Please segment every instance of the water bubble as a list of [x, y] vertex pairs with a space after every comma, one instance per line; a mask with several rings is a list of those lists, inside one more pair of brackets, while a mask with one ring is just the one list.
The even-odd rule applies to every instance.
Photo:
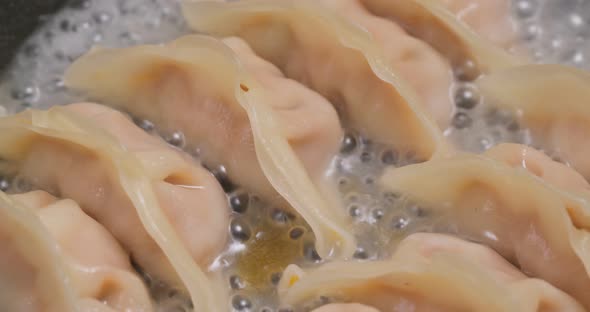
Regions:
[[126, 31], [119, 34], [119, 37], [121, 41], [127, 44], [137, 44], [140, 40], [141, 39], [139, 35], [138, 34]]
[[384, 192], [383, 195], [383, 197], [386, 203], [390, 204], [394, 204], [401, 196], [401, 195], [395, 192]]
[[338, 179], [338, 185], [341, 190], [345, 190], [351, 183], [349, 179], [345, 177], [341, 177], [343, 178]]
[[582, 32], [587, 29], [588, 25], [586, 21], [583, 17], [576, 13], [574, 13], [569, 16], [568, 21], [570, 27], [577, 32]]
[[373, 157], [372, 153], [367, 151], [363, 151], [360, 156], [360, 158], [361, 162], [366, 163], [368, 163], [372, 161]]
[[508, 130], [512, 132], [516, 132], [516, 131], [520, 130], [520, 126], [518, 122], [517, 121], [513, 121], [508, 124], [507, 129]]
[[172, 133], [166, 140], [168, 143], [174, 146], [182, 148], [185, 144], [185, 138], [183, 133], [178, 131]]
[[572, 50], [574, 51], [569, 51], [563, 54], [562, 58], [562, 62], [574, 65], [575, 66], [579, 66], [585, 63], [586, 58], [583, 51], [579, 50]]
[[304, 244], [303, 249], [303, 256], [308, 260], [315, 262], [317, 262], [321, 261], [321, 257], [319, 255], [316, 250], [313, 242], [308, 242]]
[[243, 221], [238, 219], [235, 219], [231, 221], [230, 226], [230, 231], [233, 238], [239, 241], [243, 242], [248, 240], [251, 236], [251, 231], [247, 223]]
[[59, 27], [62, 31], [66, 32], [71, 30], [71, 24], [69, 20], [63, 20], [59, 23]]
[[12, 182], [12, 186], [14, 186], [17, 193], [24, 193], [29, 192], [33, 189], [33, 185], [26, 179], [22, 177], [16, 177]]
[[35, 98], [37, 93], [38, 95], [38, 90], [36, 87], [32, 86], [28, 86], [21, 89], [16, 89], [11, 92], [11, 97], [16, 100], [29, 100]]
[[362, 247], [358, 247], [353, 255], [354, 258], [356, 259], [365, 260], [369, 258], [369, 255], [366, 249]]
[[515, 121], [514, 116], [510, 111], [505, 110], [491, 109], [486, 113], [484, 117], [488, 126], [506, 126], [511, 123]]
[[287, 213], [284, 211], [280, 209], [273, 209], [271, 213], [271, 216], [272, 220], [279, 224], [285, 224], [289, 221], [289, 217]]
[[230, 205], [233, 211], [237, 212], [238, 213], [244, 213], [247, 211], [249, 203], [249, 198], [250, 200], [249, 194], [243, 191], [239, 191], [234, 193], [230, 196]]
[[154, 130], [155, 126], [151, 121], [144, 119], [134, 119], [135, 124], [145, 131], [149, 132], [153, 130]]
[[104, 12], [98, 12], [94, 14], [93, 15], [93, 20], [98, 24], [104, 24], [109, 22], [112, 20], [112, 16], [108, 13]]
[[457, 107], [465, 109], [471, 109], [475, 107], [478, 103], [480, 99], [479, 92], [478, 94], [477, 89], [471, 86], [463, 86], [458, 88], [455, 94], [455, 102]]
[[282, 276], [282, 273], [280, 272], [274, 272], [276, 273], [272, 273], [270, 277], [271, 284], [276, 286], [279, 283]]
[[514, 3], [515, 10], [518, 17], [524, 19], [532, 17], [537, 11], [539, 7], [539, 5], [538, 0], [519, 0]]
[[55, 35], [53, 32], [49, 31], [45, 31], [43, 34], [43, 38], [44, 38], [46, 42], [50, 42], [54, 39]]
[[487, 136], [483, 136], [479, 138], [479, 143], [483, 149], [484, 150], [486, 150], [490, 148], [494, 145], [494, 140], [491, 138]]
[[355, 204], [351, 205], [350, 205], [348, 210], [351, 217], [357, 217], [361, 215], [361, 211], [359, 206]]
[[48, 92], [52, 93], [62, 91], [65, 89], [65, 83], [63, 79], [59, 77], [53, 79], [45, 85], [43, 89]]
[[250, 300], [240, 295], [234, 295], [232, 299], [232, 305], [236, 310], [241, 311], [245, 311], [251, 308], [252, 304]]
[[41, 49], [40, 48], [37, 44], [29, 43], [30, 44], [26, 44], [23, 48], [23, 52], [26, 57], [31, 58], [38, 57], [40, 53]]
[[456, 113], [452, 120], [452, 124], [455, 128], [459, 129], [463, 129], [467, 128], [471, 126], [473, 122], [471, 118], [466, 114], [462, 112]]
[[521, 32], [521, 35], [524, 40], [531, 41], [536, 39], [541, 35], [542, 31], [542, 30], [541, 26], [536, 24], [530, 23], [523, 25]]
[[0, 177], [0, 191], [6, 192], [10, 187], [10, 181], [6, 178], [2, 177], [1, 179]]
[[402, 230], [406, 228], [410, 222], [408, 217], [403, 216], [397, 216], [392, 219], [391, 227], [395, 230]]
[[455, 77], [460, 81], [472, 81], [476, 79], [479, 75], [479, 71], [475, 62], [471, 60], [466, 60], [457, 66], [455, 66], [454, 73]]
[[340, 152], [343, 154], [348, 154], [352, 152], [356, 149], [357, 145], [357, 143], [356, 139], [353, 135], [349, 134], [345, 134], [344, 138], [343, 136]]
[[291, 229], [289, 233], [289, 237], [294, 240], [296, 240], [302, 237], [304, 233], [304, 229], [299, 227], [294, 227], [296, 228]]
[[98, 32], [94, 34], [91, 39], [92, 41], [92, 43], [98, 43], [102, 41], [103, 41], [103, 37], [102, 33]]
[[212, 173], [218, 181], [224, 190], [226, 192], [227, 192], [231, 191], [234, 187], [228, 176], [227, 169], [223, 166], [218, 166], [216, 169], [212, 170]]
[[241, 278], [237, 275], [231, 275], [229, 279], [229, 284], [232, 289], [236, 290], [243, 289], [245, 286], [245, 284]]
[[394, 165], [398, 162], [399, 158], [399, 153], [395, 150], [391, 150], [391, 149], [383, 152], [381, 156], [381, 160], [384, 165]]
[[382, 219], [385, 213], [384, 213], [383, 209], [377, 208], [372, 211], [373, 218], [376, 220], [378, 220]]
[[91, 28], [92, 28], [90, 22], [84, 21], [83, 21], [76, 24], [71, 27], [72, 31], [76, 32], [81, 31], [85, 31]]

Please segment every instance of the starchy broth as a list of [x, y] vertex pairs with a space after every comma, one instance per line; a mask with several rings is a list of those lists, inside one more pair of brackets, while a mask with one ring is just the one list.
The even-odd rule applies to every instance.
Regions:
[[[128, 261], [121, 294], [112, 295], [108, 286], [95, 293], [60, 284], [66, 302], [81, 309], [126, 308], [125, 302], [138, 302], [133, 311], [183, 312], [196, 311], [374, 311], [486, 310], [493, 311], [582, 311], [590, 306], [582, 291], [590, 279], [590, 255], [584, 239], [590, 229], [590, 185], [555, 141], [566, 140], [570, 157], [575, 145], [586, 143], [579, 127], [563, 127], [544, 142], [540, 124], [528, 123], [526, 105], [501, 105], [486, 81], [523, 64], [558, 63], [590, 70], [590, 4], [579, 1], [519, 0], [408, 0], [407, 4], [388, 6], [386, 0], [309, 1], [281, 0], [202, 1], [183, 4], [177, 0], [82, 0], [66, 6], [26, 41], [0, 80], [0, 115], [14, 115], [32, 108], [33, 116], [28, 131], [51, 135], [74, 126], [90, 114], [89, 129], [109, 130], [109, 118], [97, 118], [88, 107], [71, 114], [48, 109], [57, 105], [91, 101], [122, 110], [130, 126], [144, 130], [148, 137], [127, 151], [131, 130], [117, 126], [122, 132], [106, 139], [115, 150], [134, 155], [139, 165], [119, 174], [152, 182], [137, 188], [129, 206], [138, 209], [141, 221], [168, 260], [163, 271], [199, 270], [199, 283], [174, 278], [144, 265], [126, 238], [113, 234]], [[169, 232], [143, 219], [140, 201], [151, 196], [151, 188], [159, 199], [158, 211], [187, 200], [183, 191], [216, 190], [224, 200], [213, 199], [207, 207], [226, 217], [223, 234], [213, 225], [210, 240], [226, 242], [211, 256], [200, 258], [189, 253], [191, 221], [190, 209], [164, 221], [172, 225]], [[14, 169], [33, 158], [14, 142], [22, 126], [17, 118], [1, 127], [0, 144], [8, 148], [0, 162], [0, 190], [13, 196], [43, 189], [62, 201], [77, 200], [81, 211], [112, 232], [109, 224], [89, 211], [87, 200], [44, 182], [31, 171]], [[188, 183], [176, 176], [166, 177], [163, 189], [154, 186], [161, 172], [171, 169], [144, 141], [159, 142], [160, 149], [179, 154], [188, 167], [207, 170], [208, 184]], [[127, 94], [106, 83], [91, 83], [116, 69], [127, 74], [120, 57], [140, 57], [142, 51], [164, 65], [116, 77], [115, 82], [136, 88]], [[214, 61], [233, 75], [208, 74], [207, 59], [188, 64], [191, 54], [171, 53], [183, 44], [205, 47], [220, 55]], [[199, 125], [212, 118], [217, 133], [191, 129], [191, 118], [173, 110], [175, 101], [189, 104], [197, 97], [209, 111], [198, 106], [190, 114], [203, 114]], [[78, 150], [55, 140], [48, 142], [65, 155], [53, 164], [75, 163]], [[531, 259], [530, 253], [544, 258], [549, 265], [567, 264], [562, 274]], [[487, 295], [479, 299], [470, 287], [470, 278], [477, 278]], [[65, 246], [84, 244], [83, 237], [54, 243]], [[312, 103], [322, 110], [313, 120], [295, 112], [313, 113]], [[142, 114], [140, 104], [161, 105], [149, 114]], [[185, 69], [196, 64], [201, 73], [198, 80]], [[164, 233], [175, 233], [170, 249], [164, 249], [167, 239]], [[291, 45], [292, 51], [269, 43], [269, 39]], [[470, 215], [482, 228], [464, 225]], [[222, 38], [190, 37], [195, 31]], [[543, 193], [544, 203], [535, 201], [534, 192]], [[387, 125], [385, 115], [401, 121]], [[382, 106], [393, 103], [400, 114]], [[0, 203], [14, 210], [21, 204]], [[96, 160], [84, 153], [83, 163]], [[434, 39], [427, 27], [438, 28]], [[153, 307], [143, 302], [148, 292]], [[89, 78], [77, 85], [75, 76]], [[590, 117], [581, 108], [580, 119]], [[122, 181], [124, 192], [133, 193]], [[454, 291], [467, 299], [453, 297]]]

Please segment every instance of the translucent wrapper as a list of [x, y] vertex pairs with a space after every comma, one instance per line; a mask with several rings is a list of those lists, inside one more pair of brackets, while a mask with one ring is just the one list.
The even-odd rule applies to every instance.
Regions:
[[543, 279], [568, 293], [586, 306], [590, 305], [586, 292], [590, 285], [588, 244], [589, 238], [590, 214], [588, 185], [579, 175], [566, 166], [557, 163], [541, 153], [529, 149], [501, 146], [482, 156], [472, 155], [458, 155], [454, 157], [387, 171], [380, 182], [385, 188], [401, 192], [429, 208], [429, 213], [437, 214], [446, 228], [442, 230], [486, 244], [510, 261], [517, 264], [527, 275]]
[[465, 23], [479, 35], [485, 38], [500, 47], [507, 49], [514, 48], [518, 48], [518, 35], [512, 14], [514, 5], [511, 0], [499, 0], [495, 1], [479, 0], [437, 0], [455, 15], [458, 20]]
[[[478, 74], [487, 73], [512, 67], [523, 63], [525, 61], [510, 54], [503, 49], [477, 35], [474, 31], [461, 21], [438, 0], [420, 0], [398, 1], [376, 0], [362, 0], [363, 4], [373, 13], [379, 16], [387, 17], [401, 24], [412, 34], [427, 42], [448, 58], [455, 68], [465, 71], [474, 71], [463, 73], [475, 79]], [[466, 69], [466, 62], [473, 62], [474, 69]]]
[[379, 46], [384, 58], [400, 78], [406, 81], [416, 92], [419, 97], [418, 103], [431, 118], [436, 121], [440, 129], [446, 129], [451, 118], [454, 108], [454, 104], [449, 94], [454, 80], [450, 64], [446, 59], [427, 43], [410, 35], [397, 23], [385, 17], [381, 17], [369, 12], [360, 0], [319, 0], [318, 2], [369, 32], [375, 44]]
[[[107, 189], [120, 189], [132, 204], [131, 208], [134, 212], [125, 211], [123, 202], [102, 206], [103, 210], [114, 204], [114, 208], [120, 208], [116, 219], [123, 221], [125, 226], [130, 227], [135, 222], [133, 218], [125, 218], [122, 216], [137, 216], [145, 230], [165, 255], [160, 263], [163, 267], [170, 266], [177, 275], [166, 275], [167, 271], [159, 271], [161, 277], [172, 283], [178, 277], [183, 285], [174, 285], [186, 288], [197, 311], [219, 311], [225, 302], [223, 289], [214, 289], [215, 285], [195, 261], [179, 237], [175, 228], [170, 224], [169, 217], [162, 210], [161, 204], [164, 200], [156, 195], [156, 185], [154, 181], [162, 178], [162, 174], [167, 174], [175, 162], [166, 162], [168, 167], [158, 166], [154, 158], [140, 158], [90, 119], [84, 116], [73, 112], [70, 107], [56, 107], [46, 111], [38, 111], [32, 110], [0, 119], [0, 145], [2, 149], [1, 155], [3, 160], [1, 167], [3, 174], [18, 173], [20, 164], [25, 162], [31, 149], [46, 142], [60, 142], [69, 146], [74, 146], [80, 150], [81, 155], [93, 155], [92, 159], [105, 165], [103, 171], [109, 174], [111, 185], [102, 185]], [[176, 156], [161, 154], [157, 159], [171, 161]], [[55, 163], [49, 166], [44, 161], [41, 165], [49, 171], [55, 167]], [[79, 180], [81, 184], [92, 181], [91, 176]], [[59, 176], [71, 174], [73, 172], [58, 172]], [[136, 232], [129, 237], [135, 238], [142, 233]], [[89, 194], [100, 199], [100, 188], [97, 194]], [[157, 254], [153, 254], [155, 259], [161, 259]], [[82, 197], [76, 201], [88, 201]], [[113, 228], [105, 227], [113, 233]], [[122, 241], [123, 236], [117, 238]]]
[[77, 311], [76, 296], [71, 286], [71, 282], [67, 274], [67, 270], [57, 244], [32, 210], [0, 192], [0, 242], [1, 246], [0, 259], [2, 266], [0, 273], [0, 306], [3, 310], [12, 311], [21, 311], [28, 308], [39, 309], [50, 312]]
[[[76, 306], [79, 311], [109, 312], [114, 311], [148, 312], [153, 310], [148, 292], [142, 281], [133, 270], [129, 260], [129, 256], [121, 247], [107, 230], [83, 212], [77, 204], [69, 199], [59, 200], [43, 191], [35, 191], [11, 196], [17, 201], [36, 212], [44, 228], [48, 230], [51, 238], [58, 246], [58, 251], [62, 260], [67, 273], [66, 284], [76, 296]], [[39, 301], [41, 289], [23, 293], [30, 298], [22, 301]], [[44, 303], [34, 307], [33, 311], [46, 311], [53, 304]], [[19, 271], [23, 264], [12, 263], [5, 266], [11, 270]], [[50, 299], [56, 303], [65, 298], [57, 297]], [[33, 270], [29, 273], [33, 276], [38, 273]], [[39, 250], [38, 255], [43, 257], [43, 251]], [[19, 296], [13, 296], [8, 302]], [[50, 271], [56, 268], [45, 268]], [[21, 311], [21, 309], [9, 309]]]
[[381, 311], [395, 311], [399, 308], [407, 307], [417, 311], [583, 311], [582, 306], [566, 294], [544, 281], [526, 276], [497, 254], [487, 247], [439, 234], [415, 234], [402, 241], [391, 260], [367, 263], [359, 262], [327, 263], [316, 269], [304, 271], [294, 266], [289, 267], [284, 274], [279, 287], [279, 292], [284, 303], [296, 305], [322, 295], [350, 302], [357, 302], [375, 307]]
[[533, 141], [544, 148], [557, 154], [560, 158], [568, 163], [588, 179], [590, 178], [590, 144], [588, 144], [588, 134], [590, 130], [590, 74], [584, 71], [569, 67], [557, 65], [526, 65], [503, 70], [481, 78], [476, 82], [488, 105], [502, 108], [513, 112], [520, 120], [524, 127], [530, 129]]
[[[228, 168], [228, 174], [233, 181], [272, 202], [287, 202], [308, 222], [315, 234], [317, 251], [323, 257], [349, 257], [354, 252], [355, 244], [348, 221], [337, 197], [334, 182], [329, 178], [332, 158], [338, 153], [342, 131], [335, 111], [321, 96], [282, 76], [276, 68], [260, 59], [238, 38], [226, 39], [225, 43], [206, 36], [186, 36], [163, 46], [141, 46], [122, 50], [96, 49], [76, 62], [67, 74], [67, 83], [73, 88], [86, 91], [92, 96], [108, 99], [110, 103], [148, 119], [165, 128], [182, 130], [190, 146], [202, 145], [205, 161], [221, 163]], [[152, 94], [145, 99], [139, 94]]]
[[288, 77], [301, 82], [329, 100], [339, 112], [344, 125], [359, 131], [375, 141], [385, 143], [400, 150], [413, 152], [419, 159], [429, 159], [436, 155], [443, 154], [448, 150], [435, 123], [424, 114], [418, 102], [418, 97], [405, 81], [396, 76], [369, 33], [314, 2], [308, 1], [279, 1], [257, 0], [229, 3], [208, 1], [198, 2], [184, 2], [183, 11], [188, 23], [193, 29], [218, 36], [238, 36], [245, 40], [258, 55], [274, 64]]

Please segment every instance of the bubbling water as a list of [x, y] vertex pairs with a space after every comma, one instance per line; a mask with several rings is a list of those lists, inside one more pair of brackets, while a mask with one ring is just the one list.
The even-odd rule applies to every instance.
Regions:
[[[511, 6], [513, 20], [522, 43], [535, 62], [540, 63], [558, 63], [585, 69], [590, 69], [590, 45], [587, 41], [590, 37], [590, 1], [584, 0], [562, 0], [558, 1], [538, 0], [513, 0]], [[478, 94], [478, 90], [472, 83], [477, 77], [461, 74], [469, 71], [468, 65], [465, 69], [456, 69], [456, 82], [454, 87], [453, 98], [455, 105], [455, 113], [452, 119], [451, 127], [445, 131], [446, 136], [459, 147], [464, 150], [472, 152], [482, 152], [499, 143], [517, 143], [535, 146], [538, 142], [533, 141], [528, 130], [519, 124], [516, 116], [509, 112], [499, 110], [489, 106]], [[550, 157], [555, 155], [555, 151], [546, 150]]]
[[[0, 79], [0, 115], [17, 112], [29, 108], [42, 108], [84, 100], [65, 89], [62, 75], [71, 62], [97, 44], [110, 47], [120, 47], [169, 41], [189, 32], [180, 14], [179, 0], [82, 0], [65, 8], [52, 18], [23, 45], [13, 63]], [[315, 307], [344, 299], [320, 296], [298, 307], [279, 307], [276, 286], [282, 271], [289, 264], [294, 263], [308, 269], [324, 262], [314, 249], [314, 237], [307, 223], [293, 211], [269, 203], [230, 181], [224, 166], [210, 169], [225, 190], [232, 212], [231, 223], [227, 230], [231, 238], [225, 250], [208, 269], [222, 275], [231, 294], [226, 308], [235, 311], [308, 311]], [[355, 228], [358, 244], [353, 261], [366, 261], [389, 258], [398, 242], [411, 233], [422, 232], [452, 233], [449, 220], [399, 194], [381, 189], [378, 180], [385, 169], [424, 162], [411, 152], [401, 152], [351, 131], [343, 139], [340, 152], [334, 159], [333, 175], [349, 217]], [[567, 64], [586, 69], [590, 68], [590, 46], [587, 42], [590, 35], [590, 1], [576, 0], [512, 0], [513, 18], [523, 41], [537, 62]], [[500, 142], [532, 143], [529, 133], [509, 112], [494, 109], [485, 103], [473, 83], [475, 68], [467, 59], [464, 66], [454, 69], [456, 78], [450, 94], [456, 106], [450, 127], [444, 134], [461, 149], [473, 152], [481, 152]], [[140, 268], [136, 267], [149, 289], [158, 312], [192, 311], [191, 298], [153, 279]], [[199, 151], [188, 148], [182, 132], [161, 133], [151, 121], [134, 119], [137, 125], [151, 134], [161, 136], [171, 145], [181, 149], [198, 158]], [[35, 188], [19, 177], [0, 177], [0, 190], [15, 193], [25, 192]]]
[[37, 108], [47, 108], [53, 105], [72, 102], [82, 99], [67, 90], [64, 85], [63, 74], [72, 61], [88, 51], [94, 45], [113, 47], [121, 47], [139, 44], [157, 43], [174, 39], [188, 32], [181, 14], [178, 0], [80, 0], [65, 8], [53, 17], [24, 44], [13, 63], [4, 74], [0, 82], [0, 103], [9, 114], [32, 107]]

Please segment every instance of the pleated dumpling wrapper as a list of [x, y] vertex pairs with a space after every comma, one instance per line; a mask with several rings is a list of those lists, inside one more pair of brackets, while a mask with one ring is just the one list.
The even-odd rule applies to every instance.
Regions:
[[415, 89], [420, 98], [419, 102], [432, 119], [436, 121], [440, 129], [447, 129], [454, 107], [449, 95], [453, 79], [452, 71], [446, 59], [442, 57], [439, 53], [426, 43], [409, 35], [401, 26], [392, 21], [382, 17], [375, 16], [364, 7], [361, 0], [322, 0], [318, 2], [343, 16], [366, 30], [373, 36], [375, 44], [381, 48], [385, 59], [400, 77], [406, 80], [411, 87]]
[[568, 163], [586, 178], [590, 180], [590, 138], [590, 79], [590, 75], [586, 71], [559, 65], [527, 65], [509, 69], [491, 74], [481, 78], [476, 82], [487, 105], [512, 111], [519, 119], [523, 127], [530, 130], [533, 142], [544, 149], [558, 156]]
[[498, 0], [494, 1], [482, 0], [436, 0], [456, 16], [458, 20], [466, 24], [471, 28], [479, 35], [496, 45], [505, 49], [513, 48], [517, 46], [519, 40], [515, 25], [512, 18], [512, 1], [508, 0]]
[[568, 167], [555, 162], [548, 157], [527, 147], [515, 145], [501, 145], [484, 155], [458, 155], [452, 158], [437, 160], [387, 171], [381, 181], [384, 188], [403, 194], [425, 207], [428, 213], [437, 215], [444, 226], [440, 230], [486, 244], [517, 265], [530, 276], [544, 279], [572, 296], [589, 308], [590, 302], [586, 294], [590, 286], [590, 247], [589, 243], [590, 213], [588, 185], [581, 176]]
[[518, 144], [504, 143], [496, 146], [487, 151], [485, 155], [505, 163], [514, 168], [520, 168], [524, 169], [554, 186], [562, 190], [584, 197], [590, 194], [590, 184], [585, 180], [583, 176], [565, 164], [555, 161], [544, 153], [528, 146]]
[[167, 131], [182, 130], [189, 148], [200, 147], [200, 156], [208, 165], [225, 165], [230, 180], [275, 205], [284, 206], [285, 200], [308, 222], [316, 236], [316, 249], [322, 257], [352, 256], [355, 246], [344, 211], [340, 205], [334, 180], [329, 175], [333, 157], [338, 153], [342, 136], [342, 130], [336, 112], [330, 104], [318, 94], [283, 76], [277, 68], [256, 56], [248, 46], [238, 38], [227, 38], [223, 42], [210, 37], [194, 35], [185, 37], [161, 46], [142, 46], [125, 49], [96, 49], [74, 63], [66, 75], [66, 82], [72, 88], [85, 91], [92, 97], [98, 97], [141, 118], [146, 118]]
[[221, 37], [238, 36], [245, 40], [258, 55], [274, 64], [288, 77], [296, 80], [316, 91], [330, 101], [339, 113], [344, 126], [359, 132], [374, 141], [386, 144], [397, 149], [402, 153], [414, 153], [418, 159], [427, 159], [447, 152], [447, 147], [437, 126], [423, 111], [418, 96], [407, 82], [395, 75], [381, 51], [369, 33], [313, 1], [287, 1], [253, 0], [234, 2], [221, 2], [209, 1], [183, 2], [183, 12], [189, 24], [193, 29]]
[[151, 276], [179, 289], [188, 291], [198, 311], [213, 311], [226, 299], [219, 298], [224, 293], [214, 288], [216, 284], [203, 271], [225, 246], [229, 221], [229, 209], [222, 189], [210, 173], [159, 139], [144, 132], [122, 114], [109, 108], [94, 104], [84, 103], [52, 108], [47, 111], [30, 110], [0, 119], [1, 172], [5, 176], [14, 176], [31, 184], [35, 188], [75, 200], [88, 215], [103, 225], [121, 244], [135, 262]]
[[0, 308], [4, 311], [41, 311], [52, 312], [75, 311], [78, 298], [72, 289], [67, 270], [57, 244], [32, 210], [9, 197], [4, 193], [0, 193]]
[[[488, 247], [446, 235], [421, 233], [411, 235], [401, 242], [391, 260], [371, 262], [331, 262], [306, 272], [294, 266], [289, 267], [285, 272], [279, 286], [279, 293], [283, 303], [289, 305], [304, 304], [320, 296], [325, 296], [346, 302], [356, 302], [377, 308], [380, 312], [407, 311], [487, 311], [491, 312], [506, 311], [538, 312], [545, 311], [584, 311], [583, 307], [567, 294], [543, 280], [528, 277]], [[358, 310], [351, 309], [350, 312], [367, 311], [358, 306]]]
[[[80, 311], [112, 312], [117, 311], [142, 312], [148, 312], [153, 310], [148, 292], [140, 277], [133, 271], [128, 255], [109, 232], [101, 225], [84, 213], [78, 205], [72, 200], [60, 200], [43, 191], [35, 191], [9, 196], [14, 200], [27, 207], [37, 215], [44, 227], [48, 230], [53, 241], [59, 246], [58, 251], [65, 267], [67, 276], [64, 282], [72, 291], [77, 298], [76, 305]], [[41, 307], [32, 311], [46, 311], [46, 307]], [[35, 291], [28, 294], [35, 298]], [[7, 264], [7, 269], [13, 268]], [[18, 309], [10, 311], [23, 311]], [[41, 252], [38, 256], [43, 257]]]
[[[454, 5], [447, 0], [414, 0], [400, 1], [378, 0], [360, 0], [369, 11], [376, 15], [388, 18], [402, 25], [413, 35], [429, 43], [448, 59], [459, 76], [469, 80], [474, 79], [481, 74], [509, 68], [526, 62], [523, 58], [512, 55], [500, 47], [480, 36], [464, 23], [458, 20], [458, 16], [453, 13]], [[492, 3], [500, 2], [505, 0], [499, 0]]]

